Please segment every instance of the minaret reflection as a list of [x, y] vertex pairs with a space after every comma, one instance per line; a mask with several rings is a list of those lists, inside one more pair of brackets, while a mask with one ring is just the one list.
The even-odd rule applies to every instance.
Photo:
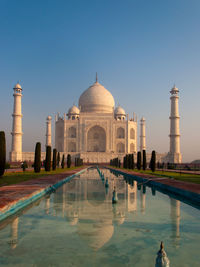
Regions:
[[65, 200], [66, 192], [66, 184], [64, 184], [63, 187], [63, 193], [62, 191], [63, 195], [62, 209], [62, 216], [65, 217], [65, 208], [66, 198]]
[[137, 182], [135, 181], [133, 181], [132, 185], [131, 185], [127, 183], [126, 186], [126, 195], [127, 207], [127, 211], [129, 212], [138, 210], [137, 209]]
[[49, 214], [50, 204], [50, 196], [48, 195], [46, 199], [45, 206], [45, 211], [47, 215]]
[[180, 232], [180, 201], [172, 198], [170, 198], [170, 209], [171, 207], [170, 214], [171, 218], [172, 234], [172, 238], [174, 239], [176, 246], [179, 246]]
[[11, 224], [11, 239], [10, 244], [12, 249], [15, 249], [17, 247], [18, 233], [18, 229], [19, 217], [16, 217]]
[[140, 193], [140, 197], [141, 211], [142, 214], [145, 214], [146, 200], [146, 186], [142, 185], [141, 188]]

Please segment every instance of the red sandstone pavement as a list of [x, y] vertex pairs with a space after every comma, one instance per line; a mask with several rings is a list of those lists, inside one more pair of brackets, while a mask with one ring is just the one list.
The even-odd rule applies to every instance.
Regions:
[[52, 175], [47, 176], [36, 179], [31, 180], [19, 183], [19, 184], [0, 187], [0, 212], [2, 212], [8, 209], [13, 205], [17, 203], [20, 200], [26, 199], [31, 197], [31, 196], [36, 194], [48, 187], [53, 185], [59, 181], [62, 180], [67, 177], [76, 173], [85, 168], [86, 167], [82, 167], [77, 169], [58, 174]]
[[[71, 171], [67, 171], [64, 173], [43, 177], [36, 179], [31, 180], [14, 185], [0, 187], [0, 213], [6, 210], [20, 200], [26, 199], [46, 188], [71, 175], [81, 170], [86, 167], [82, 167]], [[135, 172], [128, 170], [124, 170], [122, 172], [127, 173], [144, 178], [153, 180], [157, 182], [178, 188], [190, 191], [196, 193], [200, 194], [200, 184], [197, 184], [186, 182], [170, 179], [163, 177], [157, 177], [150, 175]]]
[[200, 194], [200, 184], [191, 183], [178, 180], [168, 178], [164, 177], [160, 177], [146, 174], [140, 173], [135, 172], [130, 170], [120, 170], [119, 168], [120, 171], [140, 177], [153, 180], [157, 182], [171, 186], [182, 189], [196, 193]]

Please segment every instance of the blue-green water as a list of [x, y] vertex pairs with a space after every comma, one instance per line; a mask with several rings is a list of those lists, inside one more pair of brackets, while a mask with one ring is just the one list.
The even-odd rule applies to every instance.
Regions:
[[[153, 267], [155, 264], [156, 254], [159, 248], [160, 241], [164, 241], [166, 252], [170, 261], [170, 267], [200, 267], [200, 255], [199, 251], [200, 237], [200, 214], [199, 210], [161, 193], [152, 194], [151, 188], [141, 186], [140, 191], [135, 180], [132, 186], [125, 182], [122, 176], [117, 177], [106, 170], [102, 170], [110, 183], [107, 191], [96, 169], [87, 171], [69, 182], [52, 194], [38, 201], [18, 215], [7, 220], [0, 224], [0, 266], [116, 266]], [[115, 185], [118, 195], [118, 203], [112, 206], [112, 192]]]

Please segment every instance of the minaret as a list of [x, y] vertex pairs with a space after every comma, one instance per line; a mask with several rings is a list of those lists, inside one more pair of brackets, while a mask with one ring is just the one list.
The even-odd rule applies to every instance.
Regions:
[[145, 119], [143, 116], [140, 121], [140, 151], [143, 152], [141, 151], [146, 150], [146, 134], [145, 123]]
[[18, 83], [13, 87], [14, 92], [13, 97], [14, 95], [14, 104], [12, 118], [13, 116], [13, 122], [11, 136], [12, 134], [12, 144], [10, 156], [10, 160], [11, 162], [18, 161], [22, 161], [22, 122], [21, 103], [22, 93], [22, 89], [19, 83]]
[[51, 146], [51, 120], [52, 120], [51, 116], [48, 116], [46, 120], [46, 146]]
[[170, 120], [170, 136], [169, 134], [170, 140], [170, 150], [168, 154], [168, 161], [171, 163], [181, 163], [182, 159], [182, 157], [180, 151], [180, 138], [179, 119], [180, 121], [179, 113], [178, 102], [179, 98], [178, 94], [179, 92], [178, 88], [174, 85], [170, 92], [171, 96], [170, 98], [171, 102], [171, 113], [169, 118]]

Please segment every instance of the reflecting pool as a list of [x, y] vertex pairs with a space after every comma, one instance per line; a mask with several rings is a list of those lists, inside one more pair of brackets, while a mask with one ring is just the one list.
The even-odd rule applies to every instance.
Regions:
[[[165, 249], [169, 259], [171, 267], [198, 267], [200, 262], [199, 244], [200, 238], [200, 213], [198, 209], [149, 188], [134, 181], [127, 182], [122, 175], [117, 177], [108, 170], [101, 169], [108, 181], [109, 187], [105, 188], [105, 181], [100, 178], [96, 169], [90, 169], [65, 184], [54, 193], [39, 200], [16, 215], [0, 223], [0, 266], [114, 266], [154, 267], [156, 256], [161, 241], [164, 241]], [[112, 204], [112, 193], [115, 186], [119, 200], [117, 204]]]

